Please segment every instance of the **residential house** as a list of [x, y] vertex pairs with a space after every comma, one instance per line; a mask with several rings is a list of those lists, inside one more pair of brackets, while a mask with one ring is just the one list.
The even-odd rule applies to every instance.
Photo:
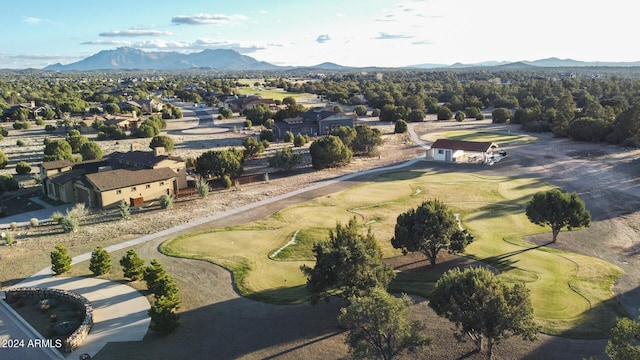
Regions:
[[40, 170], [44, 195], [51, 199], [68, 203], [84, 203], [91, 207], [103, 208], [112, 206], [122, 200], [135, 204], [139, 204], [146, 199], [156, 199], [164, 194], [175, 194], [179, 189], [187, 187], [186, 165], [184, 160], [158, 153], [165, 149], [158, 148], [155, 152], [132, 151], [124, 153], [116, 152], [103, 159], [73, 163], [67, 160], [48, 162], [43, 162]]
[[283, 121], [274, 123], [272, 127], [275, 137], [281, 139], [287, 131], [292, 132], [294, 136], [299, 134], [313, 136], [317, 136], [328, 135], [332, 130], [343, 126], [354, 127], [354, 116], [327, 110], [321, 107], [309, 110], [295, 118], [290, 118]]
[[437, 161], [452, 162], [458, 162], [489, 163], [498, 151], [498, 145], [491, 142], [485, 142], [465, 141], [449, 139], [437, 139], [427, 151], [427, 158]]
[[153, 99], [146, 99], [144, 100], [140, 100], [136, 102], [140, 105], [140, 106], [143, 113], [148, 114], [160, 112], [164, 109], [164, 104]]
[[167, 155], [164, 153], [165, 149], [161, 147], [157, 147], [152, 151], [146, 151], [134, 150], [127, 152], [114, 152], [108, 156], [109, 163], [113, 168], [132, 169], [151, 169], [170, 168], [176, 173], [176, 177], [178, 189], [182, 189], [188, 187], [186, 165], [184, 159]]
[[33, 119], [37, 116], [38, 112], [39, 112], [45, 108], [44, 106], [36, 106], [34, 101], [29, 102], [25, 103], [10, 105], [7, 109], [3, 109], [2, 120], [10, 120], [13, 118], [13, 114], [20, 109], [27, 109], [29, 112], [29, 118]]
[[78, 199], [92, 207], [106, 208], [117, 204], [123, 200], [133, 205], [143, 201], [143, 199], [156, 199], [166, 194], [170, 195], [177, 193], [176, 176], [174, 171], [168, 168], [160, 168], [158, 169], [130, 170], [124, 169], [119, 169], [88, 174], [82, 179], [75, 184], [78, 191]]

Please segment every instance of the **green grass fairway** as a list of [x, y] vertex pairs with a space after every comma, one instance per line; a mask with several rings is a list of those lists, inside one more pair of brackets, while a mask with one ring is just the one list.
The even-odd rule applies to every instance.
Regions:
[[261, 96], [263, 98], [278, 100], [282, 100], [286, 97], [292, 97], [296, 99], [316, 95], [305, 93], [290, 93], [286, 92], [282, 89], [276, 88], [257, 88], [252, 86], [250, 87], [240, 87], [235, 90], [241, 95], [249, 94], [253, 94]]
[[[328, 232], [338, 222], [345, 223], [354, 216], [373, 231], [386, 257], [401, 255], [390, 244], [397, 215], [428, 199], [437, 198], [444, 201], [462, 218], [463, 223], [477, 238], [467, 249], [466, 255], [499, 268], [503, 279], [510, 282], [523, 281], [530, 290], [536, 316], [546, 333], [581, 338], [605, 338], [616, 317], [626, 313], [612, 295], [613, 281], [623, 273], [619, 268], [597, 259], [527, 244], [522, 241], [523, 235], [549, 231], [529, 222], [523, 212], [532, 194], [550, 186], [539, 179], [520, 179], [482, 176], [466, 173], [442, 173], [413, 171], [383, 174], [373, 181], [287, 208], [270, 217], [251, 224], [186, 235], [164, 243], [160, 249], [167, 254], [207, 260], [221, 265], [234, 272], [236, 287], [245, 296], [276, 303], [294, 303], [306, 301], [305, 279], [299, 269], [300, 265], [313, 263], [312, 242], [328, 238]], [[428, 296], [436, 279], [412, 272], [401, 274], [391, 287], [395, 290]], [[269, 256], [289, 242], [299, 229], [297, 243], [285, 247], [272, 260]]]
[[444, 134], [445, 137], [450, 139], [468, 141], [493, 142], [501, 146], [510, 145], [514, 145], [537, 140], [536, 137], [524, 134], [514, 134], [503, 132], [483, 132], [461, 131], [456, 131], [454, 132], [449, 132]]

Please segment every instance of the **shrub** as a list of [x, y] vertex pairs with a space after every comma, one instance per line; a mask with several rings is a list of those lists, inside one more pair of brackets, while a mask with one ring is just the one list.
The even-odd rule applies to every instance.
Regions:
[[622, 146], [628, 148], [640, 148], [640, 141], [638, 138], [634, 137], [629, 137], [622, 142]]
[[52, 264], [51, 269], [55, 275], [58, 275], [68, 271], [71, 269], [71, 265], [72, 259], [68, 254], [67, 250], [62, 244], [58, 243], [55, 248], [55, 250], [50, 253], [51, 263]]
[[485, 118], [484, 114], [480, 113], [478, 113], [475, 117], [476, 120], [484, 120]]
[[294, 138], [294, 136], [292, 132], [288, 131], [284, 133], [283, 140], [283, 141], [288, 143], [293, 142]]
[[243, 123], [243, 127], [246, 128], [250, 129], [252, 126], [252, 121], [250, 120], [245, 120]]
[[394, 131], [394, 133], [404, 133], [408, 132], [408, 125], [406, 121], [402, 120], [398, 120], [395, 124]]
[[61, 213], [57, 211], [52, 214], [51, 219], [52, 222], [57, 224], [61, 224], [64, 219], [64, 215]]
[[462, 122], [465, 118], [466, 117], [465, 113], [461, 111], [457, 111], [455, 115], [455, 120], [458, 122]]
[[66, 233], [76, 232], [79, 226], [79, 222], [78, 218], [68, 215], [63, 217], [62, 224], [63, 231]]
[[172, 208], [174, 203], [174, 199], [175, 199], [173, 195], [166, 194], [162, 196], [159, 199], [160, 206], [164, 209], [170, 209]]
[[67, 215], [74, 218], [79, 219], [84, 217], [88, 215], [90, 211], [86, 207], [84, 203], [76, 203], [72, 209], [67, 211]]
[[53, 132], [57, 129], [56, 128], [54, 125], [48, 124], [46, 125], [45, 126], [45, 132]]
[[449, 120], [453, 117], [453, 113], [448, 107], [444, 106], [440, 106], [437, 111], [437, 120]]
[[120, 201], [118, 204], [119, 213], [122, 219], [128, 219], [130, 216], [130, 204], [128, 203], [124, 200], [120, 200]]
[[208, 182], [202, 178], [201, 179], [200, 177], [196, 183], [196, 187], [200, 197], [205, 199], [208, 195], [210, 190]]
[[371, 116], [374, 117], [379, 117], [380, 113], [380, 109], [376, 109], [372, 110], [372, 112]]
[[266, 140], [270, 142], [273, 142], [274, 138], [273, 132], [272, 131], [267, 129], [262, 129], [264, 130], [261, 130], [259, 137], [261, 141], [264, 140]]
[[38, 118], [35, 120], [35, 124], [39, 126], [41, 126], [45, 124], [45, 123], [44, 119], [40, 118]]
[[26, 162], [22, 161], [16, 165], [16, 173], [19, 175], [25, 175], [31, 173], [32, 169], [30, 165]]
[[175, 307], [172, 302], [164, 297], [160, 297], [155, 300], [149, 311], [149, 315], [152, 323], [149, 328], [157, 332], [165, 334], [169, 333], [179, 326], [179, 315], [174, 312]]
[[5, 233], [5, 239], [6, 245], [11, 246], [13, 243], [14, 245], [15, 240], [13, 232], [9, 231]]
[[227, 189], [231, 187], [232, 183], [232, 182], [229, 176], [226, 175], [221, 178], [223, 188]]
[[25, 146], [25, 142], [21, 139], [19, 139], [16, 141], [16, 145], [21, 147], [24, 146]]
[[359, 116], [366, 116], [367, 112], [367, 110], [366, 106], [362, 105], [358, 105], [354, 107], [354, 113]]
[[15, 230], [19, 227], [18, 226], [16, 222], [11, 222], [10, 224], [10, 228], [11, 230]]
[[294, 146], [297, 147], [301, 147], [305, 145], [308, 141], [306, 137], [301, 134], [299, 134], [294, 137]]
[[119, 262], [123, 269], [124, 277], [128, 278], [133, 281], [141, 279], [144, 271], [144, 260], [138, 256], [137, 252], [133, 249], [129, 249], [126, 254], [121, 258]]
[[286, 170], [290, 170], [298, 165], [302, 162], [302, 158], [301, 154], [292, 151], [290, 147], [286, 147], [281, 150], [276, 151], [275, 155], [268, 159], [269, 165], [270, 167], [279, 168]]
[[8, 136], [8, 130], [4, 127], [0, 127], [0, 135], [2, 135], [4, 137]]
[[31, 218], [30, 221], [30, 225], [33, 227], [38, 227], [39, 225], [39, 220], [36, 218]]
[[112, 267], [110, 256], [108, 252], [100, 246], [98, 246], [93, 252], [90, 260], [89, 269], [93, 274], [97, 276], [109, 273]]
[[8, 163], [8, 158], [4, 153], [0, 151], [0, 169], [4, 169]]

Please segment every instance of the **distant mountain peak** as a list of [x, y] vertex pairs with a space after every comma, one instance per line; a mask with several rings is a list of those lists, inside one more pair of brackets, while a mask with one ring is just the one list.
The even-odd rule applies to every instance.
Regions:
[[239, 53], [231, 49], [207, 49], [200, 52], [186, 54], [177, 52], [147, 52], [136, 48], [126, 47], [119, 47], [111, 50], [103, 50], [89, 57], [74, 63], [66, 65], [56, 64], [45, 67], [44, 70], [62, 71], [71, 70], [85, 71], [96, 70], [129, 70], [133, 69], [146, 70], [179, 70], [195, 68], [211, 68], [234, 71], [243, 70], [272, 70], [279, 69], [279, 67], [265, 62], [258, 61], [251, 57]]

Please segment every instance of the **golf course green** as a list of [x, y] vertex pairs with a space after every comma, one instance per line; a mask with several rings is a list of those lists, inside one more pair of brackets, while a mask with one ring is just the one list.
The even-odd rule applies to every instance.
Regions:
[[[625, 313], [611, 291], [614, 280], [623, 273], [620, 268], [598, 259], [525, 243], [521, 239], [526, 235], [550, 231], [529, 222], [524, 213], [526, 205], [535, 192], [548, 189], [550, 185], [538, 179], [481, 176], [471, 173], [405, 171], [379, 175], [376, 179], [330, 195], [317, 198], [285, 209], [267, 218], [249, 224], [189, 234], [168, 241], [161, 245], [161, 251], [168, 255], [206, 260], [220, 265], [233, 272], [235, 285], [241, 294], [259, 300], [277, 303], [297, 303], [306, 301], [309, 295], [304, 286], [306, 280], [299, 268], [302, 264], [313, 265], [312, 247], [314, 242], [327, 239], [329, 230], [355, 216], [363, 227], [371, 228], [386, 257], [401, 256], [390, 244], [397, 216], [428, 199], [440, 199], [461, 216], [462, 224], [477, 238], [466, 250], [464, 255], [495, 267], [501, 271], [500, 277], [509, 282], [524, 282], [530, 291], [536, 317], [545, 333], [578, 338], [604, 338], [617, 317]], [[392, 290], [428, 295], [435, 279], [413, 275], [410, 281], [397, 281]]]

